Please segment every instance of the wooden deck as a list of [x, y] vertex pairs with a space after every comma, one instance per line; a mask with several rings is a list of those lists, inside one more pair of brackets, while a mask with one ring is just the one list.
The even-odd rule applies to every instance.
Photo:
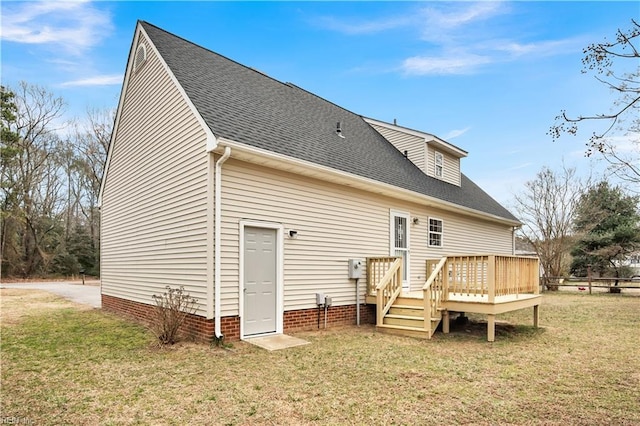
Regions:
[[487, 340], [495, 341], [495, 315], [526, 308], [533, 308], [533, 325], [538, 327], [538, 310], [542, 298], [539, 292], [538, 269], [538, 260], [534, 258], [510, 256], [473, 255], [465, 256], [444, 257], [439, 260], [428, 260], [426, 266], [429, 277], [421, 291], [401, 292], [401, 271], [399, 258], [376, 258], [368, 259], [368, 285], [366, 302], [377, 305], [377, 327], [379, 331], [430, 339], [438, 326], [442, 322], [443, 333], [448, 333], [450, 312], [487, 314]]

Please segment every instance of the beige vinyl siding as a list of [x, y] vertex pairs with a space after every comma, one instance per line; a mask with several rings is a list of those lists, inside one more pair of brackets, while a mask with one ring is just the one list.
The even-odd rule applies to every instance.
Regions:
[[461, 185], [460, 168], [460, 159], [444, 151], [438, 149], [427, 143], [426, 157], [427, 174], [436, 178], [435, 171], [435, 152], [437, 151], [443, 155], [443, 175], [441, 179], [449, 183], [459, 186]]
[[373, 128], [390, 142], [401, 152], [408, 151], [407, 155], [409, 160], [422, 170], [425, 171], [425, 142], [424, 138], [409, 134], [396, 130], [370, 123]]
[[147, 62], [136, 72], [132, 72], [126, 86], [102, 200], [101, 272], [103, 294], [150, 304], [154, 303], [152, 295], [164, 292], [167, 285], [174, 287], [181, 286], [199, 301], [199, 311], [202, 315], [206, 311], [207, 257], [207, 180], [208, 157], [205, 151], [206, 135], [152, 49], [147, 45]]
[[[362, 191], [243, 162], [230, 158], [223, 167], [222, 180], [223, 187], [222, 217], [222, 315], [237, 315], [239, 298], [239, 224], [242, 219], [282, 224], [285, 230], [294, 229], [298, 231], [297, 239], [284, 238], [284, 310], [315, 308], [315, 292], [322, 292], [333, 297], [334, 305], [355, 304], [355, 282], [347, 277], [348, 259], [390, 255], [390, 210], [408, 213], [410, 217], [419, 217], [419, 225], [410, 224], [411, 276], [412, 289], [422, 288], [425, 278], [425, 259], [441, 256], [445, 251], [451, 253], [486, 252], [490, 250], [506, 254], [511, 254], [511, 227], [467, 219], [460, 215], [431, 210], [417, 204], [403, 202]], [[444, 250], [428, 248], [427, 224], [429, 215], [435, 215], [444, 221]], [[363, 278], [361, 288], [364, 293], [365, 282]]]

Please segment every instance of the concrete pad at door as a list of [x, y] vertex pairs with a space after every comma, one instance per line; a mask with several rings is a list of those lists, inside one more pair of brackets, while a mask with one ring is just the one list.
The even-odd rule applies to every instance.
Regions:
[[243, 339], [248, 343], [252, 344], [267, 350], [272, 351], [284, 349], [308, 344], [311, 342], [298, 338], [282, 334], [274, 335], [255, 337], [247, 338]]

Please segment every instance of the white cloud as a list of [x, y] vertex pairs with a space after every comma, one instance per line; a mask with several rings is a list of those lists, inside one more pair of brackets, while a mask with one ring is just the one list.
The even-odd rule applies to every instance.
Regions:
[[548, 56], [581, 50], [581, 47], [587, 42], [581, 38], [568, 38], [570, 39], [552, 40], [546, 40], [537, 42], [525, 43], [520, 43], [516, 41], [508, 40], [495, 40], [485, 48], [507, 53], [514, 58], [525, 55]]
[[378, 20], [354, 22], [348, 19], [343, 19], [332, 17], [322, 17], [316, 21], [324, 28], [350, 35], [367, 34], [371, 34], [394, 29], [408, 26], [414, 22], [414, 18], [410, 16], [401, 16], [399, 17], [391, 17]]
[[608, 137], [606, 141], [608, 145], [615, 147], [615, 151], [620, 154], [632, 154], [640, 156], [640, 132], [631, 130], [624, 135]]
[[535, 163], [531, 162], [528, 162], [513, 166], [507, 169], [507, 171], [511, 171], [516, 170], [527, 168], [533, 165]]
[[113, 30], [110, 13], [96, 8], [86, 1], [41, 1], [43, 2], [7, 3], [3, 4], [2, 17], [2, 29], [0, 37], [5, 41], [27, 44], [55, 45], [72, 54], [80, 54], [97, 44]]
[[496, 1], [488, 2], [453, 4], [448, 10], [433, 7], [425, 8], [423, 12], [426, 19], [425, 24], [425, 28], [443, 30], [448, 29], [452, 30], [464, 25], [474, 22], [485, 20], [505, 12], [504, 4]]
[[70, 81], [62, 83], [61, 86], [66, 87], [91, 86], [119, 85], [123, 83], [122, 82], [123, 76], [120, 74], [113, 74], [111, 75], [102, 75]]
[[316, 24], [326, 29], [352, 35], [371, 34], [402, 28], [416, 28], [423, 31], [425, 35], [438, 34], [446, 30], [454, 30], [458, 27], [475, 21], [479, 21], [487, 19], [498, 14], [504, 13], [503, 3], [496, 1], [490, 2], [464, 3], [449, 5], [441, 4], [437, 6], [414, 9], [405, 14], [369, 20], [357, 19], [347, 16], [336, 17], [330, 16], [321, 17], [315, 20]]
[[496, 1], [479, 2], [435, 2], [419, 9], [412, 8], [403, 14], [379, 19], [363, 20], [351, 19], [347, 16], [341, 17], [322, 18], [320, 22], [325, 28], [351, 35], [371, 34], [400, 29], [414, 30], [425, 43], [422, 51], [403, 60], [400, 65], [392, 68], [408, 75], [420, 76], [431, 75], [458, 75], [479, 73], [486, 65], [512, 62], [524, 57], [529, 58], [538, 58], [561, 54], [581, 48], [585, 41], [577, 38], [535, 41], [525, 41], [521, 32], [513, 30], [506, 21], [496, 19], [510, 14], [514, 6], [508, 2]]
[[405, 59], [402, 64], [401, 68], [406, 74], [415, 75], [436, 75], [459, 74], [470, 74], [476, 71], [481, 66], [492, 62], [490, 57], [472, 54], [453, 54], [448, 56], [435, 57], [425, 56], [416, 56]]
[[445, 135], [443, 139], [448, 140], [453, 139], [462, 135], [469, 131], [472, 128], [468, 127], [467, 127], [463, 129], [456, 129], [452, 130]]

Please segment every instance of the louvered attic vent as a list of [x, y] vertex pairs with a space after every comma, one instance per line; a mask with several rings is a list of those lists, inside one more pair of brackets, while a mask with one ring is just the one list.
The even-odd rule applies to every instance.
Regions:
[[142, 66], [146, 61], [146, 49], [144, 45], [145, 44], [140, 44], [137, 49], [134, 61], [134, 70], [137, 72]]

